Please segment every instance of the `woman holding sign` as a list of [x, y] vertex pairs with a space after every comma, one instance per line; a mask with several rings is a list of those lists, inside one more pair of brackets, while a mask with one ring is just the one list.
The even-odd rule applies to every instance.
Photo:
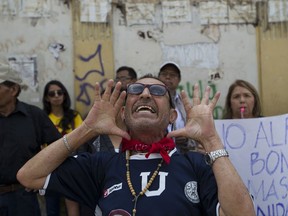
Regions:
[[260, 98], [254, 86], [250, 83], [246, 81], [242, 80], [236, 80], [235, 82], [230, 85], [227, 96], [226, 97], [225, 105], [223, 113], [223, 119], [232, 119], [249, 118], [253, 118], [262, 117], [261, 114], [261, 105]]

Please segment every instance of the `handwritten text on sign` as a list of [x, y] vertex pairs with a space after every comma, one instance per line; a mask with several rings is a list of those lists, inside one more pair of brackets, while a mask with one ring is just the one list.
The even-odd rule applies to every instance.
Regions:
[[253, 194], [257, 216], [288, 216], [288, 128], [288, 114], [279, 116], [251, 119], [223, 120], [215, 120], [216, 127], [225, 147], [229, 153], [230, 158], [251, 194]]

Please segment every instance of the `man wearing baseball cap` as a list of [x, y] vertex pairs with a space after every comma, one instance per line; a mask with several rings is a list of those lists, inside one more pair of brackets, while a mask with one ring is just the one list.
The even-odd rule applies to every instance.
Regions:
[[[172, 123], [168, 129], [169, 131], [182, 128], [185, 126], [186, 122], [186, 114], [182, 100], [181, 96], [177, 93], [177, 89], [179, 84], [181, 80], [181, 73], [180, 66], [176, 63], [172, 61], [167, 61], [160, 66], [160, 70], [158, 74], [158, 78], [168, 87], [169, 91], [174, 103], [176, 111], [177, 111], [177, 117], [176, 121]], [[187, 138], [181, 137], [177, 137], [175, 141], [178, 149], [182, 152], [194, 147], [194, 141], [190, 140], [185, 139]]]
[[0, 62], [0, 150], [0, 215], [3, 216], [41, 216], [37, 199], [37, 194], [32, 191], [27, 192], [23, 186], [17, 181], [16, 176], [17, 171], [32, 157], [41, 150], [42, 145], [51, 143], [61, 137], [61, 136], [46, 114], [39, 108], [35, 106], [27, 104], [18, 100], [18, 97], [21, 92], [21, 88], [27, 87], [21, 78], [19, 73], [6, 64]]

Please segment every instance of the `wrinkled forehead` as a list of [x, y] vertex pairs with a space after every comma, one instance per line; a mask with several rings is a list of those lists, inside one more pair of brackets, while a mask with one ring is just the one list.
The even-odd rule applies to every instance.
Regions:
[[158, 84], [165, 85], [163, 82], [155, 78], [144, 78], [137, 80], [136, 83], [149, 84]]

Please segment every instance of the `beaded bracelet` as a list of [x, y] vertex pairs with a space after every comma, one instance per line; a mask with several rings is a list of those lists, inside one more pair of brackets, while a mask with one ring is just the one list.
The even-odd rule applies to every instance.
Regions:
[[73, 154], [73, 152], [68, 142], [67, 137], [65, 134], [63, 137], [63, 142], [66, 148], [70, 154]]

